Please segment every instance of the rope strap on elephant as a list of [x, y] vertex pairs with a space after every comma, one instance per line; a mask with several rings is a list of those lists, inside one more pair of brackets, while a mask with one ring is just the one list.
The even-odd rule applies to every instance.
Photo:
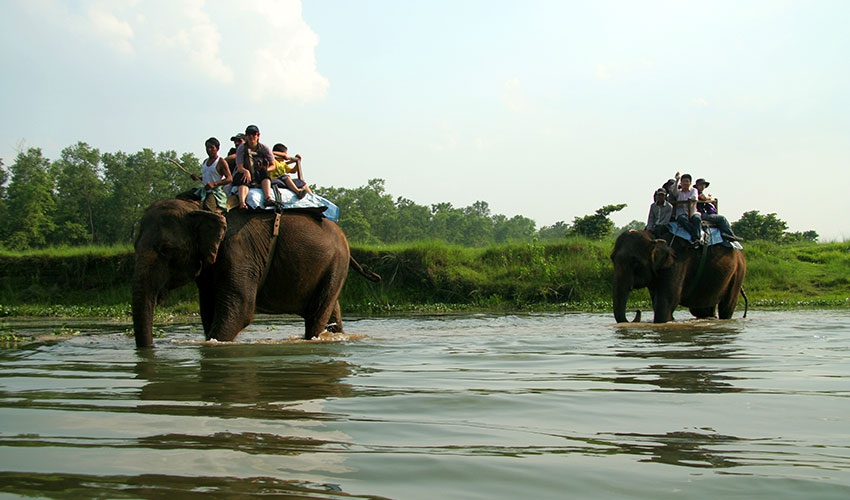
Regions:
[[280, 211], [275, 210], [275, 217], [273, 222], [271, 242], [270, 244], [269, 251], [263, 271], [258, 286], [258, 290], [262, 287], [267, 278], [270, 269], [272, 264], [275, 249], [278, 238], [281, 215]]
[[690, 296], [692, 292], [696, 289], [698, 285], [704, 270], [707, 259], [708, 249], [708, 245], [703, 245], [699, 264], [697, 270], [696, 274], [689, 287], [686, 294], [682, 294], [685, 296]]

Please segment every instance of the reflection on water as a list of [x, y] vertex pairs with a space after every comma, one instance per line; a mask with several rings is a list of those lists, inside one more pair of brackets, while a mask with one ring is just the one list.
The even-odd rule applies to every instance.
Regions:
[[[268, 345], [252, 345], [209, 347], [198, 347], [196, 359], [173, 363], [167, 358], [158, 359], [159, 350], [142, 352], [134, 370], [139, 380], [145, 381], [138, 398], [143, 402], [138, 407], [139, 411], [164, 414], [217, 416], [225, 418], [302, 418], [308, 410], [303, 402], [334, 397], [347, 397], [351, 390], [350, 384], [340, 382], [352, 373], [355, 367], [348, 362], [332, 359], [336, 349], [323, 351], [320, 344], [311, 349], [311, 356], [307, 359], [282, 355], [280, 346]], [[322, 418], [321, 413], [315, 413], [310, 418]]]
[[299, 481], [289, 481], [266, 477], [247, 478], [219, 477], [194, 477], [159, 475], [155, 474], [135, 476], [66, 475], [0, 472], [0, 492], [13, 492], [20, 496], [44, 498], [96, 498], [199, 499], [222, 498], [226, 499], [263, 498], [323, 498], [376, 499], [383, 498], [371, 495], [362, 496], [345, 494], [336, 484], [315, 484]]
[[[759, 313], [746, 320], [615, 325], [608, 315], [575, 314], [418, 316], [351, 320], [346, 326], [357, 335], [326, 342], [295, 342], [301, 322], [262, 317], [233, 344], [198, 343], [198, 325], [172, 325], [153, 351], [136, 351], [124, 325], [85, 323], [80, 335], [0, 349], [0, 495], [51, 498], [279, 498], [669, 498], [764, 497], [777, 498], [846, 498], [850, 493], [850, 391], [846, 383], [846, 359], [850, 351], [850, 313], [841, 311]], [[49, 331], [55, 326], [26, 321], [21, 328]]]
[[719, 435], [714, 433], [677, 431], [658, 435], [618, 434], [613, 437], [620, 452], [645, 457], [639, 460], [643, 462], [655, 462], [679, 466], [703, 468], [726, 468], [738, 466], [742, 464], [723, 454], [723, 449], [736, 449], [742, 439], [732, 436]]
[[628, 369], [618, 369], [617, 383], [642, 385], [651, 384], [663, 390], [675, 390], [700, 393], [717, 392], [736, 392], [742, 390], [734, 384], [743, 368], [731, 368], [725, 365], [715, 369], [717, 360], [734, 358], [742, 354], [735, 342], [742, 328], [734, 321], [701, 321], [685, 323], [674, 323], [647, 326], [641, 324], [617, 327], [616, 333], [621, 342], [614, 348], [617, 356], [663, 361]]

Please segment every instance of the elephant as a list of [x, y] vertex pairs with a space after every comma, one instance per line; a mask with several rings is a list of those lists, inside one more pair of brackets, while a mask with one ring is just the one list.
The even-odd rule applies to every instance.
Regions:
[[[274, 211], [231, 210], [224, 216], [204, 210], [197, 201], [169, 198], [156, 201], [147, 208], [139, 224], [135, 245], [135, 265], [132, 283], [132, 306], [136, 347], [153, 347], [152, 320], [155, 307], [170, 290], [185, 285], [194, 280], [198, 288], [201, 320], [207, 340], [231, 341], [253, 321], [255, 312], [275, 314], [298, 314], [305, 320], [305, 339], [315, 338], [331, 324], [336, 332], [343, 332], [338, 299], [350, 266], [371, 281], [380, 281], [380, 276], [364, 269], [351, 255], [346, 237], [336, 223], [315, 214], [296, 210], [283, 210], [278, 220]], [[277, 237], [272, 236], [275, 224], [279, 224]]]
[[[613, 307], [614, 316], [618, 323], [627, 322], [626, 306], [631, 289], [649, 288], [654, 315], [653, 323], [665, 323], [673, 320], [673, 312], [678, 305], [688, 307], [692, 315], [698, 318], [717, 317], [730, 320], [737, 305], [739, 294], [747, 299], [742, 287], [746, 271], [746, 261], [742, 251], [723, 245], [694, 248], [687, 242], [668, 233], [667, 239], [655, 239], [649, 231], [630, 230], [617, 237], [611, 256], [614, 268]], [[639, 321], [639, 312], [635, 320]]]

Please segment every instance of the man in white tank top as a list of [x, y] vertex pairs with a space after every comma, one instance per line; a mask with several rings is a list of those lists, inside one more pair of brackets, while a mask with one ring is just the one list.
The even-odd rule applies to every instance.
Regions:
[[205, 141], [205, 147], [208, 157], [201, 162], [201, 177], [193, 176], [194, 180], [199, 180], [204, 183], [196, 192], [201, 201], [204, 208], [211, 211], [222, 213], [226, 211], [227, 194], [222, 187], [230, 184], [232, 180], [231, 172], [226, 161], [218, 156], [220, 144], [217, 138], [211, 137]]

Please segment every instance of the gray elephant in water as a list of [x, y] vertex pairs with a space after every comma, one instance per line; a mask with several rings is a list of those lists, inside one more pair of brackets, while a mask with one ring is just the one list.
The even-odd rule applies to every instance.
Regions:
[[331, 323], [335, 323], [334, 331], [343, 331], [338, 300], [350, 266], [371, 281], [380, 281], [379, 276], [364, 269], [351, 257], [346, 237], [335, 223], [315, 214], [284, 211], [280, 216], [278, 236], [272, 237], [276, 219], [274, 211], [233, 210], [223, 216], [202, 210], [198, 202], [170, 198], [156, 201], [144, 212], [135, 242], [135, 267], [132, 282], [132, 306], [136, 347], [152, 347], [153, 311], [168, 291], [195, 281], [199, 291], [200, 313], [206, 338], [231, 342], [253, 319], [255, 312], [278, 314], [297, 314], [305, 319], [305, 339], [317, 337]]
[[687, 241], [667, 235], [669, 240], [654, 238], [649, 231], [631, 231], [622, 234], [617, 238], [611, 257], [614, 268], [613, 311], [617, 323], [626, 322], [626, 306], [631, 289], [648, 288], [652, 302], [655, 324], [673, 321], [673, 312], [678, 305], [686, 306], [696, 318], [717, 317], [729, 320], [735, 310], [740, 294], [746, 299], [742, 286], [746, 272], [746, 261], [742, 251], [722, 245], [713, 245], [706, 248], [693, 248]]

